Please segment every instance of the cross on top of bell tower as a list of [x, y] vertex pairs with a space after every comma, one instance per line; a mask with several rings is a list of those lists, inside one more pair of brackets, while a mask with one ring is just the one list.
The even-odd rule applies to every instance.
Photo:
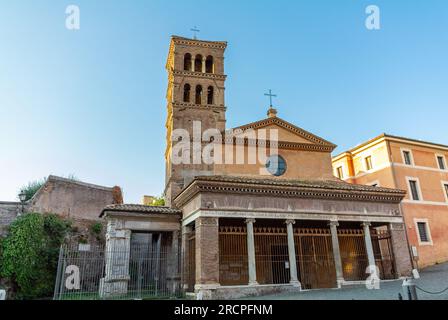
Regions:
[[197, 27], [198, 26], [195, 26], [191, 29], [189, 30], [193, 32], [193, 39], [196, 40], [197, 40], [197, 33], [201, 32], [200, 31]]

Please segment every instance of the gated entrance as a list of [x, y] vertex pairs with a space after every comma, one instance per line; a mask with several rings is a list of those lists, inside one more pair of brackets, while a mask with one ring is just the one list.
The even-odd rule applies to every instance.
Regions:
[[303, 289], [332, 288], [336, 286], [336, 274], [333, 254], [332, 249], [331, 234], [329, 229], [307, 228], [294, 229], [294, 234], [298, 272]]
[[[54, 300], [84, 300], [107, 299], [148, 299], [178, 297], [182, 296], [180, 281], [177, 272], [180, 261], [176, 255], [171, 254], [171, 239], [167, 234], [159, 233], [134, 234], [130, 246], [126, 248], [124, 247], [108, 248], [101, 246], [92, 247], [86, 246], [61, 246], [54, 295]], [[106, 293], [104, 285], [106, 281], [119, 285]], [[109, 266], [123, 266], [118, 269]]]

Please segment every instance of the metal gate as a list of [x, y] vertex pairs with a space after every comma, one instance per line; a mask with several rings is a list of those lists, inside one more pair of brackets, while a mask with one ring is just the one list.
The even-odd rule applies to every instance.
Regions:
[[[180, 284], [180, 280], [175, 274], [180, 262], [177, 256], [172, 255], [169, 246], [165, 246], [159, 236], [154, 245], [133, 245], [129, 248], [111, 248], [107, 249], [103, 246], [90, 247], [86, 246], [61, 246], [54, 295], [55, 300], [139, 299], [154, 299], [179, 297], [183, 295]], [[105, 294], [105, 283], [107, 279], [114, 279], [109, 284], [110, 291]], [[120, 266], [119, 270], [114, 266]]]
[[[339, 229], [338, 233], [344, 277], [345, 281], [358, 281], [365, 280], [370, 275], [366, 273], [369, 263], [366, 249], [364, 233], [363, 229]], [[371, 238], [374, 254], [376, 267], [378, 267], [380, 280], [395, 279], [396, 275], [394, 264], [394, 259], [390, 234], [387, 230], [375, 229], [371, 229]]]
[[305, 228], [294, 229], [294, 236], [298, 273], [303, 289], [332, 288], [336, 286], [336, 274], [332, 246], [331, 234], [329, 229]]
[[396, 272], [394, 262], [394, 257], [391, 240], [391, 236], [388, 230], [372, 230], [371, 235], [374, 253], [376, 264], [378, 268], [380, 273], [379, 275], [382, 280], [389, 279], [396, 279]]
[[220, 227], [219, 232], [219, 253], [220, 273], [219, 277], [221, 285], [225, 286], [236, 285], [248, 285], [248, 264], [247, 241], [246, 227], [240, 227], [226, 226], [224, 227]]
[[286, 228], [274, 227], [259, 227], [254, 229], [255, 254], [257, 277], [257, 282], [260, 284], [285, 284], [290, 282], [289, 258], [288, 251], [287, 231]]

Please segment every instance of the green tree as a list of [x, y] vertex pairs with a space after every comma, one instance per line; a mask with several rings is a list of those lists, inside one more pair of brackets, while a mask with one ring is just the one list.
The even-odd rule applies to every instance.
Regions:
[[154, 199], [152, 203], [151, 206], [165, 206], [165, 200], [163, 196], [155, 198]]
[[59, 249], [70, 229], [70, 223], [52, 214], [43, 215], [38, 213], [30, 213], [20, 217], [11, 224], [9, 234], [4, 240], [2, 245], [3, 249], [2, 256], [1, 275], [6, 278], [14, 282], [18, 287], [17, 298], [30, 299], [51, 296], [54, 288], [54, 284], [56, 273]]
[[30, 200], [45, 183], [46, 181], [46, 179], [40, 179], [42, 180], [38, 180], [30, 182], [25, 186], [20, 189], [20, 193], [24, 193], [26, 194], [26, 198], [25, 201], [26, 201]]

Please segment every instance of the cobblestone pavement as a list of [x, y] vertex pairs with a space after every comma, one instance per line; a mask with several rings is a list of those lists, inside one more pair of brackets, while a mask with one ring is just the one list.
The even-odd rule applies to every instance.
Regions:
[[[357, 286], [347, 287], [340, 289], [310, 290], [299, 293], [280, 294], [258, 297], [254, 299], [291, 300], [398, 300], [398, 294], [402, 292], [402, 280], [381, 283], [381, 290], [369, 290], [364, 286]], [[417, 286], [427, 291], [438, 292], [448, 287], [448, 263], [444, 263], [422, 270], [420, 273], [421, 278], [416, 281]], [[448, 290], [441, 294], [434, 295], [422, 292], [421, 290], [417, 290], [419, 300], [448, 300]]]

